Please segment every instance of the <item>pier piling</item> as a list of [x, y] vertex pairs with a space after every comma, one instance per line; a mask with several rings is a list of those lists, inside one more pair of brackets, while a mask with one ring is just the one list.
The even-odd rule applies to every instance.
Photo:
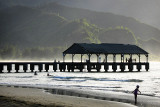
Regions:
[[15, 65], [15, 70], [17, 74], [19, 72], [20, 66], [23, 66], [23, 69], [25, 73], [28, 69], [28, 65], [30, 64], [30, 68], [31, 72], [33, 72], [35, 68], [35, 65], [38, 65], [38, 70], [41, 72], [43, 69], [43, 65], [45, 65], [45, 69], [47, 73], [49, 69], [50, 64], [52, 67], [53, 65], [53, 70], [56, 72], [59, 65], [59, 69], [61, 72], [65, 72], [67, 70], [68, 72], [72, 72], [76, 71], [83, 72], [83, 69], [86, 69], [85, 67], [87, 67], [87, 70], [88, 72], [92, 72], [92, 70], [96, 70], [96, 72], [102, 72], [100, 71], [103, 66], [104, 66], [104, 71], [107, 72], [108, 72], [109, 68], [109, 66], [113, 66], [112, 67], [113, 72], [116, 72], [117, 70], [118, 65], [120, 67], [120, 71], [123, 72], [125, 71], [125, 67], [128, 66], [129, 71], [133, 71], [133, 66], [136, 66], [137, 71], [140, 71], [143, 65], [144, 66], [145, 66], [146, 71], [150, 70], [149, 69], [149, 63], [143, 62], [145, 63], [140, 62], [142, 63], [136, 62], [138, 63], [129, 63], [113, 62], [106, 62], [108, 63], [104, 62], [100, 63], [94, 62], [71, 62], [73, 63], [69, 62], [60, 62], [56, 63], [46, 62], [17, 62], [19, 63], [11, 62], [6, 62], [4, 63], [0, 62], [0, 73], [3, 73], [3, 67], [6, 66], [7, 66], [8, 73], [10, 73], [12, 69], [12, 65]]

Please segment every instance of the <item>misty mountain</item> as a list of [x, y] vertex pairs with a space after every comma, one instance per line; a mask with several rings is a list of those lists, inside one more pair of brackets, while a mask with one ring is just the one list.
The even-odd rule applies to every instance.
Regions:
[[[110, 42], [117, 42], [117, 40], [113, 40], [116, 34], [121, 35], [122, 38], [126, 38], [127, 35], [129, 40], [125, 41], [121, 41], [121, 42], [126, 43], [135, 43], [136, 40], [132, 39], [134, 38], [131, 33], [129, 35], [127, 30], [121, 30], [115, 29], [115, 33], [106, 32], [106, 30], [102, 28], [100, 28], [95, 25], [91, 24], [84, 19], [79, 19], [71, 21], [57, 14], [53, 13], [48, 13], [34, 8], [30, 8], [21, 6], [17, 6], [9, 8], [8, 8], [2, 11], [0, 11], [0, 25], [4, 26], [0, 28], [0, 35], [1, 33], [0, 41], [1, 45], [10, 44], [12, 44], [21, 47], [45, 46], [59, 46], [70, 45], [76, 42], [94, 42], [99, 43], [102, 41], [99, 39], [109, 36], [110, 40]], [[103, 41], [101, 42], [105, 42], [107, 41]]]
[[[6, 42], [15, 45], [23, 46], [36, 45], [41, 45], [42, 43], [45, 44], [44, 42], [46, 42], [46, 33], [49, 37], [50, 36], [58, 30], [65, 24], [68, 22], [63, 18], [59, 16], [57, 16], [53, 14], [47, 14], [40, 11], [36, 9], [29, 8], [20, 6], [15, 6], [17, 7], [8, 8], [0, 12], [0, 25], [4, 27], [0, 27], [0, 32], [1, 36], [0, 43], [2, 44], [6, 44]], [[54, 40], [56, 38], [55, 36]]]
[[136, 37], [140, 37], [141, 39], [146, 40], [153, 38], [160, 40], [160, 30], [151, 26], [148, 25], [140, 22], [134, 19], [134, 18], [122, 16], [120, 15], [116, 15], [111, 13], [107, 13], [91, 11], [85, 9], [73, 8], [60, 5], [56, 3], [51, 3], [40, 7], [40, 9], [46, 12], [52, 13], [56, 13], [70, 20], [78, 19], [83, 18], [87, 19], [89, 22], [99, 26], [99, 27], [106, 28], [112, 27], [113, 28], [118, 27], [116, 26], [121, 26], [126, 27], [132, 30], [134, 33]]
[[159, 30], [160, 28], [160, 20], [159, 22], [160, 16], [159, 12], [160, 8], [160, 1], [158, 0], [13, 0], [0, 0], [0, 9], [8, 7], [20, 5], [23, 6], [28, 6], [33, 7], [40, 6], [51, 3], [51, 2], [55, 2], [62, 5], [66, 5], [66, 6], [79, 8], [83, 9], [87, 9], [100, 12], [107, 12], [125, 16], [130, 17], [132, 17], [141, 21], [142, 22], [158, 28]]
[[[0, 46], [2, 47], [8, 45], [12, 45], [22, 49], [30, 47], [63, 47], [67, 47], [74, 43], [102, 43], [100, 42], [109, 43], [118, 43], [131, 44], [135, 44], [139, 45], [150, 53], [157, 55], [160, 53], [157, 50], [160, 45], [159, 30], [153, 27], [146, 24], [140, 22], [132, 18], [114, 14], [110, 13], [97, 12], [84, 9], [74, 8], [69, 7], [57, 4], [58, 3], [51, 3], [36, 7], [16, 6], [7, 8], [0, 10], [0, 25], [3, 27], [0, 27]], [[60, 52], [56, 54], [61, 54]], [[38, 53], [36, 52], [35, 56]]]
[[159, 12], [160, 8], [160, 0], [59, 0], [59, 3], [67, 6], [79, 8], [92, 10], [95, 11], [104, 12], [108, 12], [116, 14], [125, 16], [132, 17], [139, 20], [144, 23], [151, 25], [160, 29], [160, 16]]

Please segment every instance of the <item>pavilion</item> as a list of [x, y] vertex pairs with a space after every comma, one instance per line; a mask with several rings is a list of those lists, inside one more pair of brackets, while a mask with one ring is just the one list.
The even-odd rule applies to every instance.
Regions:
[[[73, 62], [74, 58], [74, 56], [78, 54], [81, 55], [81, 64], [79, 63], [77, 64], [84, 65], [86, 64], [82, 62], [83, 56], [86, 55], [88, 56], [88, 61], [86, 62], [88, 71], [89, 71], [93, 68], [97, 69], [98, 72], [99, 70], [100, 69], [96, 67], [99, 66], [104, 65], [106, 69], [104, 70], [106, 71], [108, 70], [108, 66], [111, 65], [113, 69], [113, 71], [115, 71], [117, 70], [117, 66], [120, 65], [121, 71], [123, 71], [125, 70], [125, 66], [127, 65], [129, 69], [129, 71], [131, 71], [133, 70], [133, 66], [136, 65], [139, 72], [140, 70], [142, 65], [146, 65], [145, 66], [147, 72], [149, 68], [148, 55], [149, 53], [139, 47], [135, 45], [127, 44], [118, 44], [104, 43], [100, 44], [88, 43], [74, 43], [73, 45], [68, 48], [68, 49], [63, 52], [63, 62], [65, 62], [65, 56], [68, 54], [72, 55], [72, 66], [80, 66], [75, 63], [77, 62]], [[105, 62], [103, 62], [100, 64], [98, 63], [98, 59], [100, 55], [104, 55], [105, 57]], [[90, 61], [90, 59], [93, 54], [95, 54], [97, 57], [97, 63], [93, 62]], [[137, 55], [139, 59], [140, 60], [136, 62], [133, 62], [132, 57], [133, 55]], [[129, 55], [130, 57], [130, 58], [127, 63], [124, 61], [124, 57], [125, 55]], [[108, 55], [113, 55], [113, 62], [108, 62]], [[121, 56], [121, 62], [116, 62], [116, 56], [119, 55]], [[143, 54], [146, 58], [146, 60], [145, 62], [141, 62], [141, 57]], [[76, 69], [73, 67], [72, 67], [72, 68]]]

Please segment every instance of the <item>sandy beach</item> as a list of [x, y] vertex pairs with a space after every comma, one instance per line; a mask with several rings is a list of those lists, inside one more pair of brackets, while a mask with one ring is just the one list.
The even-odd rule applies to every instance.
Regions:
[[0, 92], [1, 106], [5, 106], [5, 104], [10, 105], [10, 107], [14, 104], [15, 105], [20, 106], [24, 105], [23, 106], [31, 107], [29, 106], [44, 106], [61, 107], [134, 107], [134, 105], [129, 104], [125, 103], [115, 102], [113, 101], [101, 100], [90, 98], [77, 97], [73, 96], [61, 95], [51, 94], [44, 91], [44, 89], [30, 88], [18, 87], [10, 86], [12, 87], [4, 86], [0, 86]]

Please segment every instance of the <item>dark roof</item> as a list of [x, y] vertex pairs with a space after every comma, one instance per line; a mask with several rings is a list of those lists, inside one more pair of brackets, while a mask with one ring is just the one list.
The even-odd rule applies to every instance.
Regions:
[[96, 44], [90, 43], [92, 44], [84, 43], [74, 43], [73, 45], [63, 52], [63, 54], [147, 54], [149, 53], [139, 47], [135, 45], [125, 44], [112, 44], [108, 43]]

